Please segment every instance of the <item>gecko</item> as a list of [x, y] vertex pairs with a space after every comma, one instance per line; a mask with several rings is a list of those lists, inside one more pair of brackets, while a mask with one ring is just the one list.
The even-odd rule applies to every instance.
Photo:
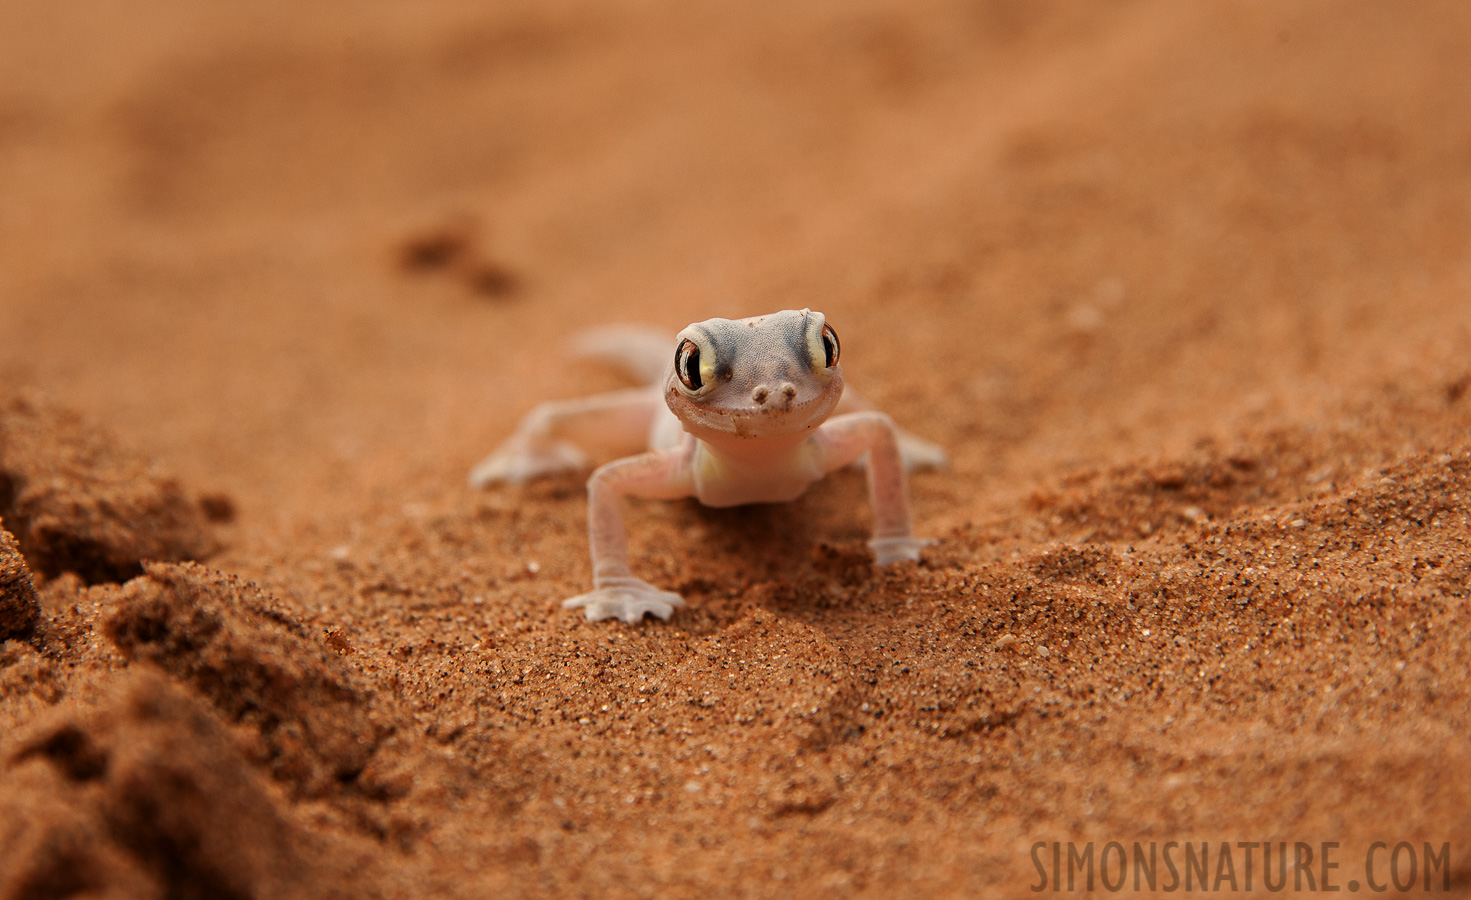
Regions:
[[588, 528], [594, 590], [565, 600], [563, 607], [582, 610], [590, 621], [615, 618], [631, 624], [650, 614], [667, 621], [684, 599], [632, 575], [621, 498], [694, 499], [711, 508], [792, 501], [829, 473], [854, 463], [865, 464], [875, 523], [870, 545], [878, 565], [917, 560], [929, 541], [913, 535], [906, 472], [946, 465], [942, 448], [897, 428], [890, 418], [845, 389], [838, 335], [823, 313], [804, 308], [741, 319], [714, 318], [689, 325], [674, 338], [672, 355], [662, 338], [631, 328], [590, 331], [577, 345], [582, 355], [610, 357], [645, 377], [652, 384], [573, 400], [545, 402], [532, 409], [506, 441], [473, 468], [468, 481], [474, 489], [586, 468], [586, 448], [630, 455], [598, 467], [588, 479]]

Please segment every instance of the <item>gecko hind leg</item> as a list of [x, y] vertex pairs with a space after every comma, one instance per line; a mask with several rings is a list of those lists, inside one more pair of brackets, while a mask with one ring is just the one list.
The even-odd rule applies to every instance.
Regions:
[[[905, 473], [927, 470], [942, 470], [948, 467], [949, 462], [948, 453], [939, 445], [895, 426], [894, 430], [898, 445], [899, 456]], [[840, 399], [836, 412], [840, 415], [856, 412], [871, 412], [877, 409], [849, 386]], [[868, 455], [862, 455], [851, 464], [860, 468], [868, 468]]]
[[571, 400], [543, 403], [534, 408], [522, 419], [514, 433], [493, 452], [471, 469], [468, 481], [473, 488], [482, 488], [497, 483], [521, 484], [538, 477], [581, 470], [589, 466], [588, 450], [607, 455], [623, 455], [644, 449], [657, 411], [663, 405], [658, 391], [648, 388], [636, 388]]

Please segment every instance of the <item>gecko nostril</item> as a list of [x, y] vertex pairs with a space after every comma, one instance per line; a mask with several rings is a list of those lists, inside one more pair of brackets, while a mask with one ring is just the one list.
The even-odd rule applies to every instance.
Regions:
[[768, 389], [763, 385], [755, 388], [752, 393], [752, 399], [759, 404], [765, 404], [768, 397]]
[[781, 391], [784, 397], [789, 401], [793, 400], [797, 393], [797, 389], [795, 385], [789, 382], [782, 384]]

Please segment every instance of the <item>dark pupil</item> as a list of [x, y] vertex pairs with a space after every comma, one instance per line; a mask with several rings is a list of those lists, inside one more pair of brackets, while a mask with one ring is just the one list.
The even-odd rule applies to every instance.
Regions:
[[838, 351], [838, 347], [836, 337], [830, 330], [825, 328], [822, 334], [823, 343], [825, 354], [826, 366], [830, 367], [835, 364]]
[[677, 365], [681, 368], [685, 383], [693, 389], [700, 389], [703, 385], [700, 373], [700, 351], [698, 345], [688, 341], [682, 345]]

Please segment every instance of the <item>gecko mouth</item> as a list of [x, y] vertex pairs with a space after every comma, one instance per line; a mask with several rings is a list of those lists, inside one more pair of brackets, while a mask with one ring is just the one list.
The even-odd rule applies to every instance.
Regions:
[[798, 400], [796, 391], [774, 393], [769, 390], [766, 398], [759, 398], [759, 387], [747, 402], [733, 408], [729, 406], [717, 408], [697, 403], [676, 403], [671, 396], [671, 408], [682, 421], [697, 430], [706, 430], [739, 437], [761, 437], [794, 434], [812, 430], [828, 418], [836, 404], [840, 391], [825, 390], [812, 397]]

